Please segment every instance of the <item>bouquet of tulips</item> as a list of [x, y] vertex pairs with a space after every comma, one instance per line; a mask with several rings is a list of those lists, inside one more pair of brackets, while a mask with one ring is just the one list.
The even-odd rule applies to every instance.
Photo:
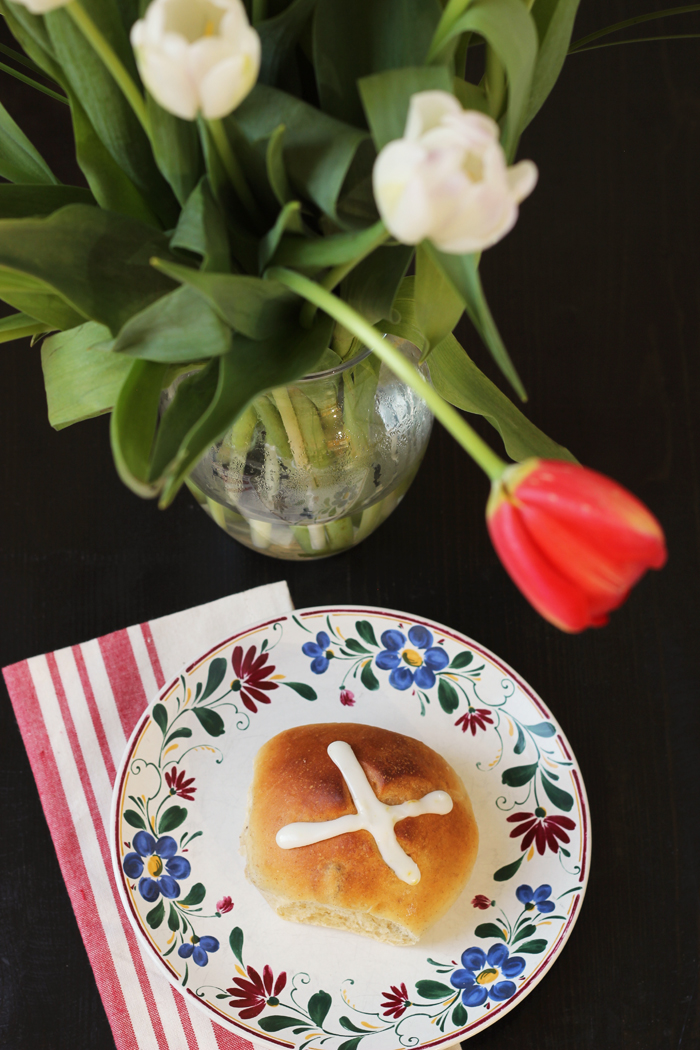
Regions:
[[[57, 428], [110, 410], [113, 455], [121, 478], [135, 492], [168, 505], [207, 448], [244, 417], [257, 397], [368, 348], [419, 395], [493, 482], [486, 518], [494, 544], [517, 585], [544, 616], [568, 631], [603, 622], [647, 568], [665, 561], [663, 533], [647, 509], [613, 482], [587, 470], [529, 422], [516, 406], [482, 374], [451, 333], [464, 311], [517, 395], [525, 393], [487, 304], [479, 277], [480, 255], [507, 234], [538, 177], [534, 163], [515, 159], [520, 135], [553, 88], [569, 47], [577, 0], [234, 0], [0, 0], [0, 9], [39, 88], [71, 107], [77, 160], [88, 187], [63, 186], [4, 108], [0, 112], [0, 217], [0, 297], [18, 312], [0, 322], [0, 339], [41, 335], [50, 420]], [[504, 462], [475, 432], [456, 408], [483, 415], [498, 432], [513, 463]], [[387, 336], [410, 340], [430, 366], [430, 384]], [[159, 422], [162, 390], [181, 380]]]

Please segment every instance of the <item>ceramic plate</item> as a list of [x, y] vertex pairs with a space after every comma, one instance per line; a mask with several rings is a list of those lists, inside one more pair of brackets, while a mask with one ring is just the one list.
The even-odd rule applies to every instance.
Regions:
[[[117, 778], [112, 816], [112, 848], [117, 881], [131, 922], [165, 976], [220, 1024], [262, 1046], [342, 1050], [394, 1050], [446, 1045], [469, 1037], [511, 1010], [549, 970], [570, 934], [583, 897], [590, 859], [590, 825], [583, 781], [567, 741], [542, 701], [509, 667], [477, 643], [443, 626], [392, 611], [344, 607], [309, 609], [242, 629], [193, 661], [164, 688], [135, 728]], [[467, 786], [480, 830], [480, 848], [473, 876], [457, 903], [414, 947], [392, 947], [353, 934], [282, 921], [246, 879], [239, 844], [255, 754], [265, 741], [290, 726], [332, 721], [367, 723], [420, 738], [450, 761]]]

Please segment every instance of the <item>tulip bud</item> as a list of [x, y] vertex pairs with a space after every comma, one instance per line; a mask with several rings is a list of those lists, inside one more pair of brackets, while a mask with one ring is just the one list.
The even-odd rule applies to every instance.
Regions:
[[219, 120], [237, 107], [254, 86], [259, 72], [261, 49], [259, 35], [250, 25], [241, 0], [153, 0], [142, 19], [134, 23], [131, 32], [131, 40], [142, 80], [156, 101], [167, 111], [184, 119], [193, 120], [201, 112], [206, 119]]
[[71, 0], [12, 0], [13, 3], [17, 3], [26, 8], [33, 14], [43, 14], [67, 5]]
[[407, 244], [417, 244], [427, 238], [441, 251], [451, 254], [473, 253], [489, 247], [501, 239], [516, 224], [518, 205], [533, 189], [537, 180], [537, 169], [533, 162], [525, 160], [509, 168], [499, 140], [499, 127], [491, 118], [477, 111], [464, 111], [454, 95], [441, 91], [427, 91], [412, 95], [404, 137], [389, 143], [381, 150], [374, 165], [373, 186], [377, 207], [387, 228], [398, 241]]
[[649, 568], [662, 568], [667, 556], [663, 532], [657, 520], [638, 499], [611, 479], [586, 468], [566, 462], [530, 459], [507, 469], [493, 485], [486, 513], [489, 533], [498, 555], [519, 589], [541, 615], [560, 629], [575, 633], [589, 626], [601, 626], [608, 622], [608, 613], [623, 604], [631, 588]]

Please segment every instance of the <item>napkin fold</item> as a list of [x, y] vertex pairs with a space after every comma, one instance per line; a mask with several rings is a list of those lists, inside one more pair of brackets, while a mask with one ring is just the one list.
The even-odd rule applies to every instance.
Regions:
[[250, 590], [5, 667], [3, 672], [34, 775], [62, 871], [118, 1050], [252, 1050], [252, 1043], [213, 1023], [154, 970], [147, 954], [141, 948], [119, 900], [106, 833], [115, 774], [135, 723], [158, 691], [188, 661], [244, 625], [293, 611], [287, 584], [282, 582]]

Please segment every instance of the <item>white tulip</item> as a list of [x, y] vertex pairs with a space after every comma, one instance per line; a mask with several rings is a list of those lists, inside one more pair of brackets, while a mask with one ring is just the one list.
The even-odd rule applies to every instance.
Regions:
[[25, 7], [33, 14], [43, 14], [67, 5], [71, 0], [13, 0], [13, 2]]
[[380, 215], [391, 234], [403, 244], [417, 244], [427, 238], [444, 253], [457, 254], [477, 252], [498, 242], [516, 224], [518, 205], [533, 189], [537, 180], [537, 168], [532, 161], [523, 161], [509, 168], [499, 140], [499, 127], [491, 118], [477, 111], [465, 111], [453, 95], [440, 91], [427, 91], [412, 95], [403, 138], [389, 143], [381, 150], [374, 165], [373, 188]]
[[225, 116], [238, 106], [254, 86], [259, 72], [261, 48], [258, 33], [250, 26], [242, 0], [153, 0], [142, 19], [133, 24], [131, 38], [142, 80], [156, 101], [167, 111], [185, 119], [192, 120], [201, 112], [206, 119], [218, 119]]

